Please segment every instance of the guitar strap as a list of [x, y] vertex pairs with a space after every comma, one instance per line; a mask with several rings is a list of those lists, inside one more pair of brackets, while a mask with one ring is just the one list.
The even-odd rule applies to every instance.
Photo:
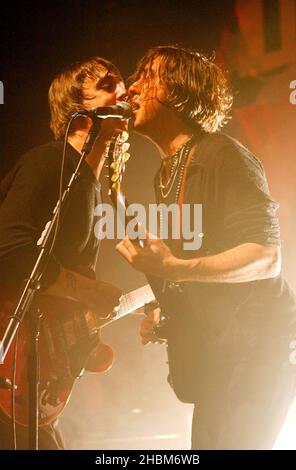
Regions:
[[[196, 141], [190, 150], [190, 151], [188, 155], [187, 160], [185, 164], [184, 170], [182, 178], [180, 190], [177, 203], [178, 203], [179, 208], [180, 220], [179, 219], [180, 227], [180, 232], [181, 234], [182, 224], [182, 211], [186, 184], [187, 172], [191, 162], [192, 158], [197, 146], [197, 145]], [[181, 245], [181, 239], [180, 241], [176, 241], [174, 248], [174, 252], [176, 255], [180, 255], [182, 250]]]

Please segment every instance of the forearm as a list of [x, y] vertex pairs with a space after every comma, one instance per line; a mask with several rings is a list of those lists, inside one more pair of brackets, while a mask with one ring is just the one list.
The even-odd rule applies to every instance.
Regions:
[[60, 297], [65, 297], [73, 299], [79, 301], [83, 303], [87, 303], [89, 290], [89, 286], [93, 281], [77, 273], [67, 269], [61, 266], [59, 274], [57, 278], [54, 283], [49, 286], [43, 293], [44, 294]]
[[274, 246], [264, 246], [253, 243], [246, 243], [216, 255], [186, 260], [177, 259], [172, 270], [172, 277], [177, 281], [182, 281], [226, 283], [233, 283], [248, 282], [261, 279], [271, 278], [277, 276], [280, 271], [280, 251], [278, 247]]
[[122, 293], [119, 289], [109, 284], [102, 281], [98, 281], [61, 267], [59, 275], [56, 280], [43, 294], [59, 297], [64, 297], [72, 299], [86, 306], [97, 313], [100, 317], [105, 318], [110, 315], [119, 304]]

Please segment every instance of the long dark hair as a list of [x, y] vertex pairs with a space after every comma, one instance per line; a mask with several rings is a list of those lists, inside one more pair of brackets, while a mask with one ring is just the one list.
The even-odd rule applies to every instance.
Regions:
[[160, 83], [164, 84], [169, 92], [165, 104], [176, 110], [191, 127], [210, 133], [219, 130], [230, 118], [229, 114], [233, 101], [233, 97], [225, 75], [219, 67], [210, 59], [199, 52], [172, 45], [170, 46], [160, 46], [149, 49], [139, 62], [134, 73], [129, 79], [129, 85], [139, 80], [143, 80], [143, 86], [149, 88], [155, 76], [155, 71]]

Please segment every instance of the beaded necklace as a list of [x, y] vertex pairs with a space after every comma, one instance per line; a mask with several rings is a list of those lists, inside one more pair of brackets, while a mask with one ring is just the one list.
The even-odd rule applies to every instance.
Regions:
[[182, 152], [177, 152], [173, 157], [171, 157], [172, 161], [172, 165], [170, 171], [170, 175], [167, 182], [163, 184], [162, 172], [163, 174], [163, 165], [160, 171], [159, 180], [159, 186], [162, 197], [165, 198], [170, 194], [175, 182], [178, 172], [180, 165], [182, 154]]
[[171, 157], [173, 160], [169, 178], [166, 184], [163, 183], [163, 179], [162, 175], [163, 171], [163, 164], [160, 170], [159, 177], [159, 183], [160, 193], [163, 200], [167, 198], [170, 194], [174, 186], [177, 176], [178, 176], [175, 195], [174, 199], [177, 204], [179, 196], [180, 191], [186, 163], [188, 155], [193, 143], [193, 136], [186, 143], [179, 147], [175, 155], [176, 156]]
[[[178, 204], [179, 197], [181, 189], [183, 178], [189, 153], [193, 145], [195, 140], [195, 136], [192, 136], [189, 141], [184, 144], [178, 149], [176, 155], [173, 157], [177, 162], [172, 166], [173, 170], [171, 170], [169, 179], [166, 185], [163, 185], [162, 180], [162, 167], [159, 174], [159, 186], [161, 198], [161, 202], [168, 204], [174, 203]], [[159, 235], [161, 239], [166, 232], [164, 229], [164, 219], [163, 208], [164, 207], [160, 206], [159, 215]], [[172, 192], [173, 187], [177, 187], [173, 197], [169, 203], [166, 200]]]

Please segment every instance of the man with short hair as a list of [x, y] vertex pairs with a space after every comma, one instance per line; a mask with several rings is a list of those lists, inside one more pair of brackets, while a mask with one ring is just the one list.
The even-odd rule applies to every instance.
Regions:
[[[49, 89], [49, 100], [51, 115], [51, 128], [54, 134], [55, 141], [37, 147], [24, 154], [2, 183], [2, 203], [0, 209], [0, 260], [1, 266], [0, 277], [2, 290], [0, 298], [5, 301], [7, 289], [18, 288], [30, 274], [38, 255], [37, 243], [47, 221], [51, 219], [53, 210], [58, 199], [64, 140], [69, 120], [74, 113], [87, 109], [115, 105], [125, 97], [125, 88], [120, 72], [112, 63], [99, 57], [94, 57], [87, 60], [75, 63], [56, 76]], [[121, 292], [115, 287], [102, 281], [92, 279], [86, 274], [95, 268], [98, 254], [99, 242], [94, 233], [94, 207], [101, 202], [100, 177], [107, 145], [114, 132], [126, 131], [127, 122], [116, 119], [102, 120], [100, 129], [92, 149], [83, 163], [76, 183], [65, 210], [61, 215], [59, 228], [53, 252], [50, 256], [41, 284], [41, 293], [57, 297], [69, 298], [76, 301], [97, 313], [99, 317], [107, 317], [119, 303]], [[66, 153], [63, 174], [64, 186], [68, 183], [79, 161], [84, 143], [92, 125], [91, 118], [80, 115], [73, 122], [67, 138]], [[61, 440], [53, 425], [46, 425], [39, 428], [39, 449], [57, 449], [62, 447]], [[13, 449], [12, 428], [7, 416], [0, 415], [0, 448]], [[27, 427], [17, 425], [17, 449], [26, 449], [28, 445], [27, 438]], [[1, 327], [0, 331], [1, 339], [4, 332], [5, 320], [3, 310], [0, 309]], [[0, 377], [4, 367], [0, 365]]]
[[[140, 248], [127, 237], [117, 246], [118, 251], [135, 269], [167, 281], [166, 285], [178, 284], [182, 288], [191, 309], [184, 307], [185, 302], [180, 301], [178, 314], [168, 315], [167, 335], [170, 381], [180, 401], [195, 403], [192, 430], [192, 448], [197, 449], [271, 449], [280, 430], [288, 409], [295, 394], [295, 367], [290, 360], [290, 345], [296, 334], [296, 308], [294, 296], [280, 275], [281, 266], [279, 225], [276, 215], [277, 203], [271, 198], [262, 166], [259, 160], [236, 140], [218, 132], [227, 121], [232, 104], [232, 95], [224, 74], [216, 64], [201, 53], [175, 46], [160, 46], [149, 50], [138, 64], [128, 92], [133, 111], [133, 129], [153, 141], [160, 151], [161, 165], [155, 179], [155, 190], [157, 203], [202, 204], [202, 245], [198, 251], [184, 250], [182, 240], [164, 240], [147, 237], [145, 248]], [[154, 328], [159, 320], [155, 311], [142, 322], [141, 331], [143, 343], [157, 341]], [[167, 288], [165, 295], [170, 296], [173, 289]]]

